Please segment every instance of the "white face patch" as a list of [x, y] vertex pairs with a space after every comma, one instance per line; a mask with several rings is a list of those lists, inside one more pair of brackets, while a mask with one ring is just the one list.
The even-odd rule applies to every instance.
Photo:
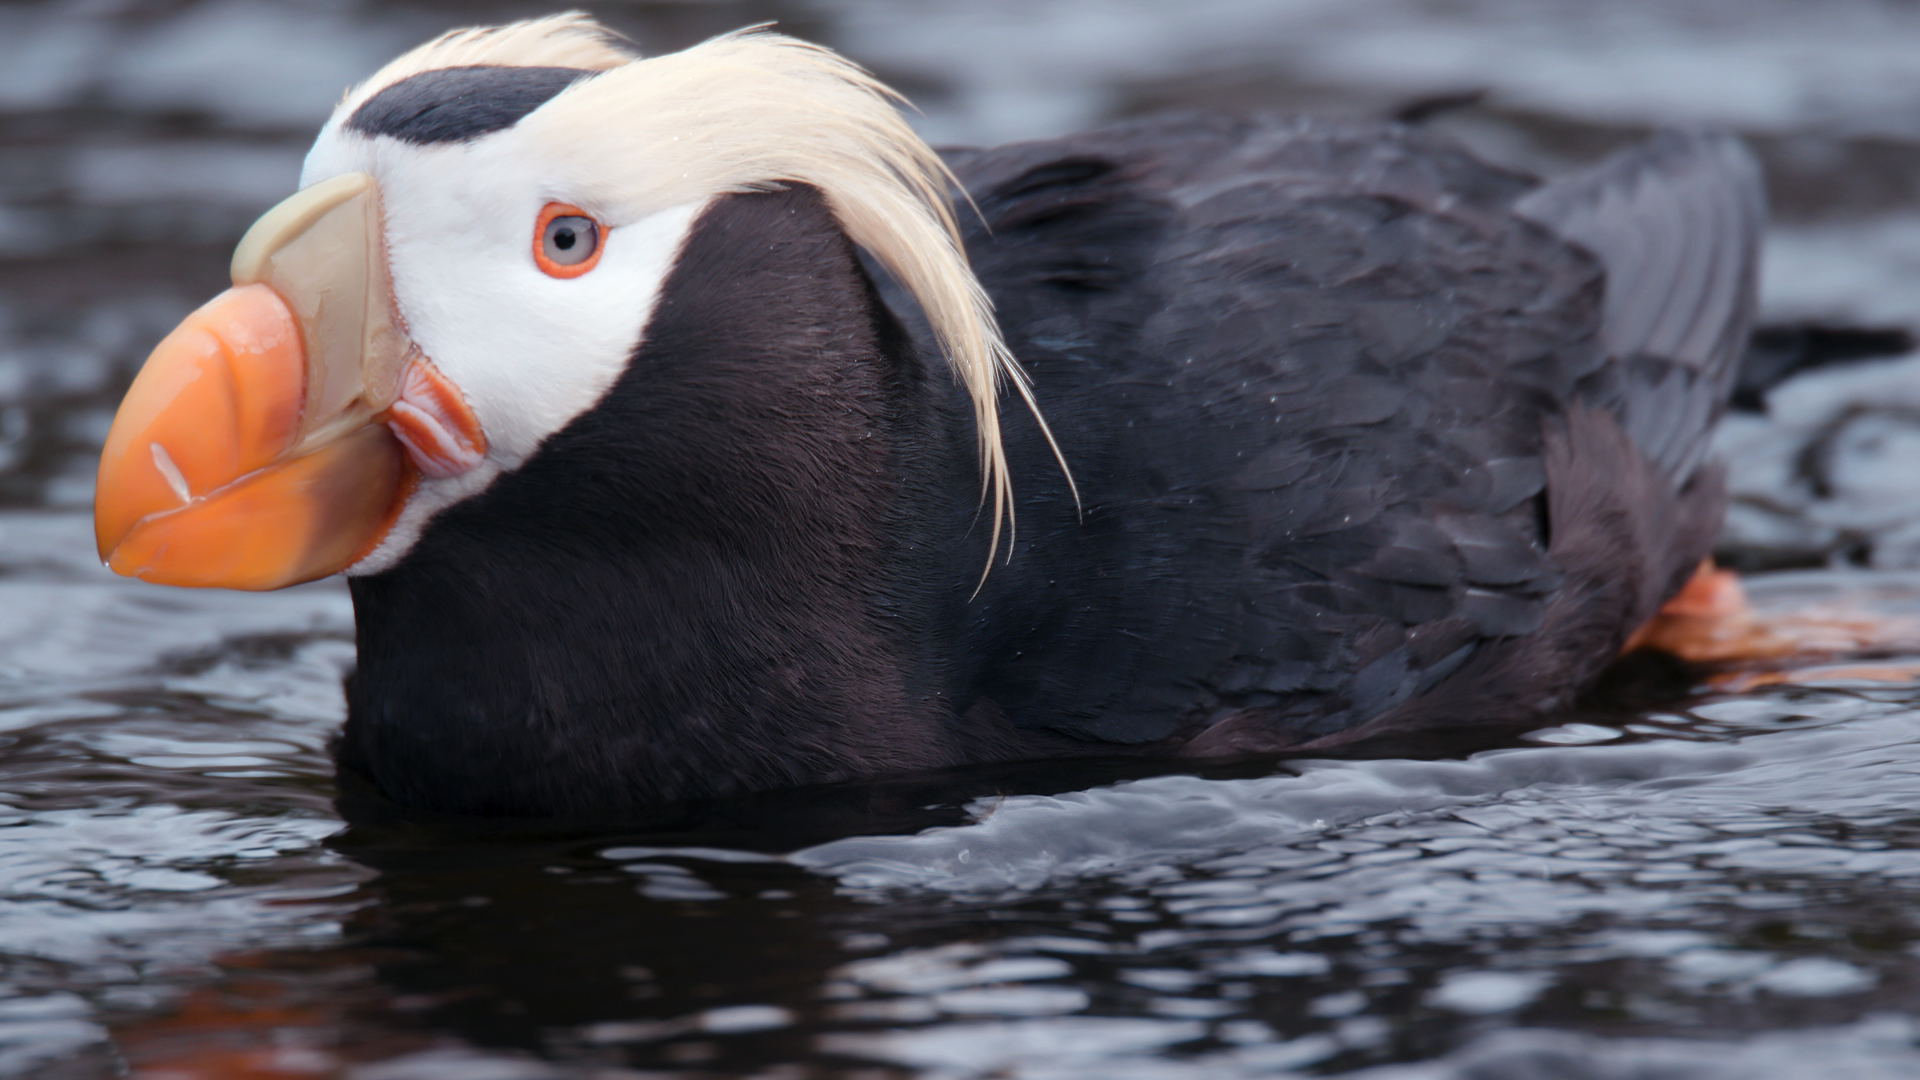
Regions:
[[[439, 510], [484, 490], [496, 477], [525, 463], [542, 441], [601, 400], [639, 345], [666, 278], [703, 204], [687, 203], [629, 221], [608, 218], [589, 193], [555, 183], [566, 171], [510, 128], [466, 142], [420, 146], [343, 130], [338, 117], [325, 128], [305, 162], [302, 187], [341, 173], [365, 170], [380, 188], [386, 228], [387, 252], [397, 307], [409, 335], [440, 372], [459, 387], [488, 438], [486, 461], [458, 477], [423, 478], [379, 547], [346, 571], [350, 575], [378, 573], [396, 564], [416, 542], [423, 527]], [[534, 229], [541, 209], [552, 201], [577, 205], [605, 226], [599, 263], [575, 279], [550, 278], [533, 260]]]

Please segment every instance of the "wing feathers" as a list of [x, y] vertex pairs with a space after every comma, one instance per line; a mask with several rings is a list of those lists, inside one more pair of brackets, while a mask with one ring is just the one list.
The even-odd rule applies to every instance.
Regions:
[[1703, 457], [1706, 431], [1730, 390], [1753, 318], [1765, 204], [1758, 168], [1739, 141], [1727, 135], [1667, 132], [1593, 166], [1552, 182], [1515, 202], [1515, 211], [1594, 253], [1606, 271], [1606, 291], [1601, 343], [1617, 365], [1614, 379], [1602, 380], [1595, 395], [1618, 416], [1638, 447], [1669, 476], [1682, 481]]

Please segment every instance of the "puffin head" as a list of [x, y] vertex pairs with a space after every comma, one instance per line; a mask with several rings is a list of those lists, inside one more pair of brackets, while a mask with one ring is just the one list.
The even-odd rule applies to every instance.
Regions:
[[759, 29], [729, 34], [677, 54], [640, 60], [582, 15], [569, 14], [501, 27], [452, 32], [401, 57], [344, 97], [306, 159], [300, 191], [259, 219], [235, 250], [231, 288], [188, 317], [150, 356], [120, 408], [102, 454], [95, 502], [99, 554], [115, 572], [163, 584], [269, 590], [333, 574], [374, 574], [399, 564], [435, 514], [482, 491], [606, 394], [644, 338], [663, 283], [702, 209], [721, 196], [805, 183], [819, 189], [846, 236], [876, 257], [914, 296], [973, 402], [996, 536], [1010, 497], [996, 411], [1002, 379], [1027, 392], [957, 239], [944, 164], [901, 120], [893, 93], [833, 52]]

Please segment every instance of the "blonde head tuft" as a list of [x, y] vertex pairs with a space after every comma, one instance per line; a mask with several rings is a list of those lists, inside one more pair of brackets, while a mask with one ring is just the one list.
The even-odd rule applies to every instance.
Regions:
[[634, 61], [638, 55], [622, 46], [616, 37], [583, 12], [571, 12], [494, 27], [474, 27], [450, 31], [394, 59], [360, 85], [348, 91], [335, 113], [344, 117], [383, 88], [426, 71], [469, 66], [564, 67], [603, 71]]
[[1028, 382], [1002, 339], [989, 299], [968, 265], [947, 191], [959, 185], [938, 155], [907, 125], [899, 109], [906, 101], [866, 71], [829, 50], [757, 27], [724, 35], [678, 53], [643, 60], [622, 49], [588, 17], [575, 13], [499, 27], [456, 31], [403, 56], [349, 95], [343, 114], [386, 85], [425, 70], [478, 64], [579, 67], [600, 73], [578, 81], [515, 124], [516, 134], [552, 165], [552, 197], [577, 203], [616, 228], [672, 207], [705, 202], [721, 194], [772, 190], [793, 182], [818, 188], [847, 236], [881, 262], [918, 301], [948, 362], [971, 395], [981, 453], [983, 496], [993, 504], [990, 563], [1014, 508], [1008, 466], [1000, 431], [998, 391], [1003, 380], [1013, 385], [1053, 444]]

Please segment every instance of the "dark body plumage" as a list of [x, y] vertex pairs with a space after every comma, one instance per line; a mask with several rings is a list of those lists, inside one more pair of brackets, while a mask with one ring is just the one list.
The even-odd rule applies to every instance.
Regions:
[[1749, 325], [1761, 208], [1752, 166], [1729, 140], [1672, 135], [1546, 188], [1400, 125], [1182, 116], [949, 158], [986, 219], [965, 221], [968, 250], [1079, 485], [1079, 507], [1030, 417], [1007, 417], [1019, 517], [1013, 552], [979, 583], [989, 544], [969, 409], [905, 303], [870, 276], [812, 189], [723, 197], [697, 223], [632, 363], [604, 399], [480, 495], [443, 511], [394, 570], [352, 580], [361, 653], [338, 757], [402, 804], [469, 812], [544, 813], [606, 809], [971, 761], [1072, 754], [1214, 755], [1331, 745], [1401, 728], [1517, 721], [1568, 705], [1706, 553], [1722, 512], [1719, 474], [1701, 461]]

